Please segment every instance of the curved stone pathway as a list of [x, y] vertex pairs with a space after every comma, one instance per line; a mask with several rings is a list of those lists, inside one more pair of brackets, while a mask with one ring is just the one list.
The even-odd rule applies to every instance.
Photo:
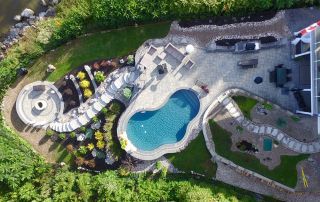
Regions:
[[[86, 71], [92, 83], [94, 88], [94, 92], [96, 92], [98, 87], [95, 81], [93, 74], [91, 72], [91, 68], [87, 65], [85, 65], [84, 68]], [[94, 95], [97, 97], [97, 94]]]
[[320, 142], [318, 141], [309, 143], [305, 143], [297, 140], [293, 138], [279, 129], [275, 127], [265, 124], [258, 124], [244, 117], [241, 111], [238, 107], [236, 103], [229, 96], [222, 101], [222, 104], [227, 110], [234, 119], [243, 127], [254, 134], [259, 135], [266, 135], [276, 140], [285, 147], [298, 153], [308, 153], [308, 154], [320, 152]]
[[79, 86], [77, 81], [75, 77], [73, 76], [75, 75], [70, 75], [69, 77], [73, 83], [75, 87], [78, 94], [80, 104], [83, 103], [83, 98], [82, 93]]

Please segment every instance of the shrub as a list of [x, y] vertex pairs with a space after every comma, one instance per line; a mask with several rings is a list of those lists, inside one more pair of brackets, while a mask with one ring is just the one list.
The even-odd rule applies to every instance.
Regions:
[[269, 103], [266, 102], [261, 105], [267, 110], [272, 110], [273, 109], [273, 105]]
[[120, 113], [121, 107], [121, 105], [119, 103], [115, 102], [113, 102], [110, 107], [110, 110], [116, 114]]
[[54, 135], [56, 133], [51, 129], [47, 129], [46, 134], [46, 135], [50, 137]]
[[104, 136], [104, 140], [108, 142], [111, 142], [112, 140], [112, 134], [110, 130], [108, 131], [103, 134]]
[[91, 152], [94, 148], [94, 144], [93, 143], [89, 143], [87, 146], [87, 147]]
[[70, 138], [75, 138], [76, 137], [76, 133], [74, 131], [70, 133]]
[[100, 69], [100, 64], [97, 62], [94, 63], [92, 68], [96, 71]]
[[244, 129], [242, 129], [244, 128], [238, 125], [237, 127], [236, 125], [236, 130], [241, 133], [242, 133]]
[[89, 88], [90, 84], [90, 82], [89, 81], [84, 79], [85, 80], [80, 81], [80, 83], [79, 84], [82, 89], [86, 89]]
[[92, 95], [92, 91], [90, 89], [86, 88], [85, 90], [84, 88], [84, 97], [87, 98], [91, 97]]
[[128, 169], [129, 168], [127, 168], [123, 166], [121, 166], [118, 170], [118, 174], [121, 176], [128, 176], [130, 173]]
[[123, 96], [128, 100], [131, 98], [132, 94], [132, 92], [130, 88], [127, 87], [123, 89]]
[[287, 124], [286, 120], [285, 120], [282, 118], [278, 118], [276, 122], [276, 125], [280, 128], [282, 128], [286, 126]]
[[81, 166], [83, 165], [85, 160], [84, 159], [83, 157], [76, 157], [75, 161], [76, 165]]
[[86, 127], [85, 126], [81, 126], [80, 128], [80, 132], [84, 133], [85, 131], [86, 133]]
[[297, 122], [301, 121], [300, 120], [300, 117], [296, 116], [297, 115], [292, 115], [291, 117], [292, 121]]
[[85, 80], [86, 75], [83, 71], [79, 71], [77, 74], [77, 77], [81, 82], [84, 78]]
[[102, 149], [100, 150], [104, 149], [105, 145], [105, 142], [101, 140], [98, 141], [96, 146], [98, 147], [96, 148]]
[[94, 159], [89, 159], [91, 160], [84, 161], [84, 164], [91, 168], [93, 168], [97, 165], [96, 164]]
[[165, 178], [167, 175], [168, 170], [167, 167], [162, 167], [161, 172], [161, 177]]
[[68, 144], [66, 147], [66, 150], [70, 153], [72, 153], [74, 150], [74, 148], [72, 144]]
[[102, 71], [98, 71], [98, 73], [97, 71], [94, 77], [97, 83], [99, 83], [103, 82], [106, 78], [103, 72]]
[[131, 65], [134, 64], [134, 56], [133, 55], [129, 55], [127, 58], [127, 64]]
[[120, 144], [122, 149], [125, 150], [126, 147], [128, 143], [126, 139], [122, 138], [120, 138]]
[[97, 131], [94, 133], [95, 139], [99, 141], [99, 140], [103, 140], [103, 136], [102, 132], [98, 131]]
[[108, 113], [108, 109], [105, 107], [104, 106], [101, 110], [101, 112], [104, 116], [105, 115]]
[[159, 161], [157, 161], [155, 165], [156, 169], [160, 170], [162, 167], [162, 163]]
[[95, 123], [99, 122], [99, 118], [96, 116], [95, 115], [92, 119], [93, 123]]
[[60, 133], [59, 136], [60, 139], [62, 140], [66, 138], [66, 134], [64, 133]]
[[103, 129], [105, 132], [110, 131], [111, 131], [113, 127], [113, 123], [111, 122], [106, 122], [103, 127]]
[[84, 146], [80, 146], [78, 151], [79, 151], [80, 154], [85, 155], [87, 152], [87, 148]]

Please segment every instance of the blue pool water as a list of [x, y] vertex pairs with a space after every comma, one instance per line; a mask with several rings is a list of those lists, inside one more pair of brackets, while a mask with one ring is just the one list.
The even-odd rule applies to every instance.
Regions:
[[166, 144], [170, 144], [178, 142], [184, 137], [188, 124], [197, 114], [200, 107], [200, 103], [198, 98], [196, 94], [190, 90], [179, 90], [172, 95], [164, 106], [157, 110], [153, 111], [138, 112], [132, 116], [128, 122], [127, 129], [127, 134], [129, 139], [134, 146], [141, 150], [146, 151], [154, 150], [162, 145]]

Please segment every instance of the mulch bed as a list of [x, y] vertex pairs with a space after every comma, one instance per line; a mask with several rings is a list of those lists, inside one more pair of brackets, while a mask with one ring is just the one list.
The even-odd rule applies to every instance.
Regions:
[[276, 15], [276, 11], [265, 11], [267, 12], [262, 12], [244, 16], [239, 16], [235, 17], [231, 16], [217, 16], [209, 17], [205, 19], [203, 19], [181, 20], [179, 23], [180, 27], [186, 28], [194, 26], [205, 25], [215, 25], [220, 26], [228, 24], [240, 23], [247, 22], [258, 22], [268, 20], [272, 18]]
[[[109, 59], [105, 59], [92, 61], [85, 63], [69, 72], [67, 75], [72, 75], [76, 76], [78, 72], [82, 71], [86, 73], [86, 79], [91, 82], [90, 89], [93, 93], [94, 95], [94, 89], [91, 81], [84, 68], [85, 65], [92, 67], [91, 70], [93, 76], [96, 71], [102, 71], [106, 77], [112, 72], [116, 69], [121, 67], [126, 66], [126, 59], [128, 55], [133, 54], [131, 53], [125, 56]], [[78, 107], [80, 104], [78, 94], [75, 87], [73, 83], [70, 79], [66, 81], [64, 77], [62, 77], [62, 78], [55, 82], [54, 84], [59, 90], [62, 94], [65, 107], [63, 113], [67, 113], [68, 112], [72, 109]], [[125, 63], [124, 64], [120, 64], [120, 59], [124, 59]], [[80, 86], [80, 89], [83, 95], [83, 91]], [[83, 96], [84, 101], [88, 100]], [[101, 84], [97, 83], [97, 87]]]
[[[215, 41], [216, 43], [216, 45], [221, 46], [233, 46], [237, 43], [241, 41], [248, 41], [250, 40], [240, 39], [223, 39]], [[263, 44], [275, 42], [278, 40], [275, 37], [271, 36], [267, 36], [265, 37], [261, 37], [257, 39], [249, 39], [253, 41], [254, 40], [258, 40]]]

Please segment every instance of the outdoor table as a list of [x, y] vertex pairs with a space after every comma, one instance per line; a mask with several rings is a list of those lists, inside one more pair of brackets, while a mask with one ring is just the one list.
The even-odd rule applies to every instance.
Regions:
[[276, 68], [276, 87], [283, 87], [283, 86], [287, 81], [287, 76], [286, 69], [284, 68]]

